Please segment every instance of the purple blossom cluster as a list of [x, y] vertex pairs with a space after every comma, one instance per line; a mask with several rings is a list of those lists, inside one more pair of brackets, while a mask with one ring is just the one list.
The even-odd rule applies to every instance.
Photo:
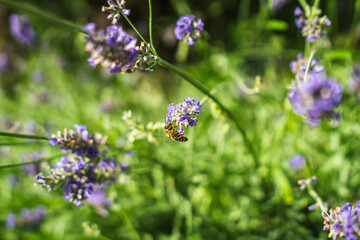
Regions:
[[121, 166], [112, 158], [106, 158], [106, 154], [108, 150], [107, 142], [106, 141], [107, 137], [102, 137], [100, 133], [89, 134], [86, 125], [80, 125], [74, 124], [74, 130], [64, 130], [64, 133], [59, 132], [49, 138], [50, 144], [54, 146], [58, 145], [60, 149], [70, 154], [63, 156], [49, 171], [47, 175], [41, 173], [36, 176], [37, 184], [51, 191], [57, 186], [61, 186], [65, 192], [65, 199], [67, 199], [78, 207], [82, 205], [84, 200], [90, 198], [94, 191], [94, 186], [106, 186], [110, 184], [115, 180], [117, 175], [121, 172]]
[[175, 35], [178, 40], [184, 40], [189, 45], [194, 45], [200, 37], [201, 33], [204, 29], [204, 24], [201, 18], [195, 19], [195, 15], [186, 15], [179, 18], [176, 23], [176, 26], [174, 30]]
[[40, 206], [32, 210], [31, 210], [27, 208], [22, 208], [20, 213], [19, 215], [13, 214], [15, 213], [8, 214], [7, 218], [6, 223], [7, 228], [13, 229], [14, 228], [24, 228], [33, 229], [40, 225], [46, 217], [46, 210], [44, 206]]
[[4, 74], [9, 71], [9, 62], [7, 54], [0, 54], [0, 74]]
[[29, 47], [33, 45], [35, 41], [35, 33], [32, 27], [31, 27], [29, 18], [25, 15], [11, 14], [9, 18], [10, 27], [10, 31], [15, 40], [19, 42], [21, 44], [27, 47]]
[[50, 137], [48, 137], [50, 144], [53, 146], [57, 145], [62, 150], [66, 152], [72, 152], [78, 156], [82, 156], [90, 158], [95, 158], [100, 155], [102, 150], [107, 150], [107, 137], [103, 137], [100, 133], [94, 133], [92, 136], [87, 130], [87, 125], [81, 125], [75, 124], [74, 127], [75, 131], [71, 130], [64, 129], [64, 132], [58, 131], [57, 134], [54, 134]]
[[297, 28], [301, 29], [302, 34], [305, 38], [306, 36], [306, 41], [310, 42], [314, 42], [317, 38], [318, 39], [327, 34], [327, 33], [324, 29], [329, 26], [331, 25], [331, 23], [330, 19], [326, 16], [320, 17], [319, 15], [311, 16], [306, 16], [300, 7], [296, 7], [294, 11], [294, 14], [296, 18], [295, 21]]
[[350, 91], [356, 91], [357, 93], [357, 97], [360, 101], [360, 61], [358, 64], [354, 66], [353, 71], [353, 76], [350, 83], [349, 87]]
[[101, 185], [105, 186], [110, 184], [115, 180], [117, 175], [120, 171], [119, 165], [115, 162], [114, 158], [110, 158], [103, 160], [96, 161], [85, 157], [80, 157], [76, 155], [71, 155], [67, 156], [64, 156], [55, 164], [53, 168], [49, 170], [49, 173], [46, 177], [42, 172], [36, 176], [37, 184], [51, 191], [57, 186], [61, 186], [65, 192], [64, 198], [75, 204], [78, 207], [83, 205], [83, 201], [91, 197], [94, 191], [94, 186]]
[[89, 64], [94, 68], [98, 65], [110, 70], [112, 73], [116, 73], [125, 72], [134, 62], [139, 53], [136, 48], [136, 44], [137, 40], [128, 34], [123, 30], [121, 26], [112, 25], [107, 27], [106, 31], [102, 30], [96, 31], [94, 22], [89, 24], [85, 25], [83, 30], [90, 35], [85, 37], [86, 43], [85, 47], [85, 51], [90, 52], [91, 56], [88, 60]]
[[174, 106], [174, 103], [169, 104], [168, 111], [168, 113], [166, 117], [166, 122], [170, 122], [175, 123], [173, 124], [177, 126], [177, 132], [182, 133], [184, 133], [184, 128], [192, 127], [197, 125], [197, 116], [200, 112], [202, 106], [199, 101], [197, 101], [193, 98], [188, 97], [184, 100], [185, 101]]
[[349, 202], [345, 204], [340, 207], [336, 207], [335, 209], [331, 209], [328, 214], [322, 211], [322, 215], [324, 219], [324, 225], [323, 230], [330, 231], [329, 236], [335, 240], [339, 237], [341, 238], [345, 238], [348, 240], [358, 239], [356, 238], [360, 236], [360, 200], [353, 206]]
[[340, 115], [332, 110], [341, 103], [342, 97], [342, 86], [335, 80], [328, 80], [323, 72], [323, 67], [315, 65], [320, 60], [316, 60], [314, 65], [312, 61], [306, 80], [305, 75], [306, 67], [308, 60], [303, 60], [301, 55], [298, 55], [297, 61], [291, 62], [290, 67], [292, 71], [296, 74], [296, 80], [292, 82], [292, 84], [288, 93], [288, 97], [295, 113], [302, 116], [306, 117], [309, 124], [313, 126], [317, 126], [322, 118], [330, 119], [338, 121], [340, 119]]

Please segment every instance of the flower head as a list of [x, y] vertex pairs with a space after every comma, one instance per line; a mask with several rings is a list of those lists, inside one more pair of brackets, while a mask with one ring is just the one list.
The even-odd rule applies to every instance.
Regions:
[[312, 16], [308, 18], [307, 17], [301, 9], [300, 7], [296, 7], [294, 11], [294, 16], [296, 17], [295, 22], [297, 28], [302, 29], [301, 31], [303, 36], [306, 37], [306, 41], [310, 42], [314, 42], [317, 38], [318, 39], [327, 34], [328, 33], [324, 30], [326, 27], [331, 25], [331, 23], [330, 19], [326, 16], [321, 17], [318, 15]]
[[107, 27], [106, 31], [100, 30], [96, 32], [94, 23], [89, 23], [82, 29], [90, 35], [85, 37], [86, 43], [85, 50], [91, 53], [91, 56], [88, 60], [90, 66], [95, 67], [99, 64], [103, 67], [108, 69], [114, 73], [124, 72], [135, 60], [138, 55], [138, 51], [136, 49], [136, 44], [137, 40], [128, 34], [123, 30], [121, 26], [114, 25]]
[[64, 131], [62, 134], [59, 130], [56, 135], [54, 134], [50, 137], [48, 137], [49, 141], [52, 146], [58, 145], [60, 149], [66, 151], [70, 151], [75, 154], [79, 156], [83, 156], [91, 158], [97, 157], [101, 152], [102, 150], [106, 150], [107, 146], [107, 138], [98, 133], [91, 135], [88, 133], [86, 125], [79, 125], [75, 124], [74, 127], [75, 131], [71, 130], [64, 129]]
[[94, 186], [99, 185], [107, 186], [113, 182], [120, 171], [120, 168], [114, 158], [106, 158], [108, 146], [106, 141], [107, 137], [102, 137], [100, 133], [89, 134], [86, 125], [80, 125], [74, 124], [74, 130], [64, 130], [64, 133], [58, 132], [58, 134], [49, 138], [51, 145], [58, 145], [60, 149], [66, 152], [70, 152], [70, 154], [63, 156], [49, 171], [47, 175], [41, 173], [36, 176], [37, 183], [49, 191], [53, 190], [56, 186], [61, 186], [65, 192], [64, 198], [75, 204], [77, 207], [82, 206], [84, 200], [90, 198], [94, 191]]
[[322, 118], [326, 118], [335, 120], [339, 120], [340, 116], [337, 112], [336, 114], [333, 109], [338, 106], [341, 102], [342, 98], [342, 88], [340, 84], [335, 80], [330, 80], [326, 79], [325, 75], [321, 74], [309, 74], [307, 81], [297, 82], [294, 81], [289, 92], [288, 93], [288, 97], [291, 104], [295, 113], [306, 117], [309, 124], [315, 126], [317, 126]]
[[296, 169], [294, 170], [299, 170], [303, 168], [305, 165], [305, 157], [301, 154], [297, 154], [293, 156], [292, 157], [290, 160], [290, 164], [291, 168]]
[[202, 18], [195, 19], [195, 15], [186, 15], [179, 18], [176, 23], [176, 26], [174, 30], [175, 35], [178, 40], [182, 40], [182, 39], [186, 41], [188, 45], [194, 45], [200, 37], [201, 32], [204, 30], [204, 24], [201, 19]]
[[95, 185], [102, 184], [111, 184], [115, 179], [120, 170], [118, 165], [113, 158], [101, 160], [90, 159], [85, 157], [80, 157], [76, 155], [68, 155], [70, 156], [65, 156], [60, 159], [49, 172], [50, 173], [46, 176], [42, 173], [38, 174], [36, 178], [37, 182], [44, 188], [46, 188], [50, 191], [54, 189], [54, 187], [60, 185], [65, 192], [64, 198], [75, 204], [78, 207], [83, 205], [83, 201], [89, 198], [93, 193]]
[[7, 54], [0, 54], [0, 74], [3, 74], [9, 71], [9, 63]]
[[192, 127], [197, 125], [197, 116], [200, 112], [202, 105], [197, 101], [193, 98], [188, 97], [184, 100], [185, 101], [174, 106], [174, 104], [173, 103], [169, 104], [168, 111], [168, 113], [166, 117], [166, 121], [174, 123], [177, 127], [177, 131], [180, 133], [184, 133], [184, 128]]
[[360, 201], [359, 201], [352, 207], [351, 203], [347, 203], [340, 207], [336, 207], [335, 209], [330, 209], [329, 214], [323, 212], [322, 215], [324, 219], [324, 225], [323, 230], [327, 230], [330, 231], [329, 236], [333, 238], [333, 239], [337, 239], [338, 237], [342, 238], [346, 238], [348, 240], [353, 239], [357, 239], [358, 236], [360, 236], [360, 228], [359, 230], [360, 222]]
[[150, 45], [146, 45], [142, 42], [140, 46], [136, 46], [137, 39], [129, 35], [123, 30], [121, 26], [111, 25], [105, 31], [101, 29], [96, 31], [94, 23], [89, 23], [83, 27], [83, 30], [89, 34], [85, 39], [86, 40], [85, 51], [90, 52], [91, 56], [88, 60], [89, 64], [95, 68], [98, 64], [114, 73], [130, 73], [137, 70], [143, 72], [150, 70], [142, 66], [143, 64], [151, 65], [153, 62], [158, 60], [158, 58], [150, 53]]
[[31, 46], [34, 44], [35, 40], [35, 33], [30, 24], [30, 22], [29, 18], [25, 15], [11, 14], [9, 18], [10, 27], [10, 31], [12, 35], [15, 39], [17, 41], [21, 44], [27, 47]]
[[122, 13], [126, 16], [127, 16], [130, 14], [130, 10], [125, 8], [126, 1], [124, 0], [108, 0], [108, 7], [103, 6], [102, 8], [102, 12], [106, 12], [111, 13], [108, 15], [108, 19], [112, 19], [112, 24], [116, 25], [121, 16], [121, 12]]

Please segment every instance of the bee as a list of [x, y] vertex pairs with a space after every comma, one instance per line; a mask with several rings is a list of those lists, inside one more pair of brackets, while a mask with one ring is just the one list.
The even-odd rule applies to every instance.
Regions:
[[177, 132], [174, 128], [172, 123], [170, 122], [171, 123], [167, 123], [164, 127], [165, 132], [168, 137], [169, 137], [170, 141], [174, 140], [177, 141], [184, 142], [188, 141], [188, 138], [182, 133]]

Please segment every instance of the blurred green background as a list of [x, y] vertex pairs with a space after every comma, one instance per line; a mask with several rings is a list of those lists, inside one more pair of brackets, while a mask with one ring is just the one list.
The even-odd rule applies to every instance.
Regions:
[[[322, 231], [322, 219], [319, 208], [309, 213], [307, 207], [315, 201], [297, 186], [297, 180], [316, 174], [319, 181], [315, 188], [325, 201], [332, 201], [331, 207], [359, 200], [360, 106], [355, 94], [348, 91], [353, 66], [360, 58], [360, 0], [321, 1], [321, 10], [333, 21], [329, 31], [329, 42], [316, 54], [328, 75], [337, 79], [343, 86], [343, 102], [339, 109], [342, 115], [341, 123], [335, 128], [325, 121], [317, 129], [306, 125], [303, 118], [294, 114], [287, 98], [287, 87], [294, 78], [288, 67], [290, 61], [296, 59], [296, 54], [304, 51], [304, 40], [294, 23], [293, 11], [298, 2], [289, 0], [281, 9], [276, 10], [263, 0], [207, 0], [193, 1], [179, 0], [161, 1], [153, 0], [154, 41], [159, 55], [187, 71], [192, 76], [198, 79], [210, 90], [215, 88], [217, 97], [235, 113], [255, 147], [260, 162], [255, 163], [235, 127], [211, 100], [205, 103], [199, 117], [198, 126], [187, 131], [188, 143], [171, 143], [161, 128], [151, 125], [164, 122], [169, 103], [178, 103], [188, 96], [201, 100], [205, 96], [166, 68], [158, 67], [154, 73], [112, 74], [99, 67], [93, 69], [87, 64], [88, 53], [84, 52], [84, 34], [43, 19], [33, 14], [28, 14], [37, 36], [36, 44], [31, 48], [25, 48], [14, 41], [9, 32], [8, 16], [17, 10], [0, 5], [0, 53], [8, 54], [12, 70], [0, 76], [0, 130], [48, 136], [57, 131], [78, 124], [87, 124], [90, 132], [96, 131], [109, 136], [109, 141], [119, 148], [113, 152], [119, 162], [123, 161], [128, 151], [134, 151], [129, 173], [120, 177], [108, 190], [108, 195], [113, 201], [107, 217], [100, 216], [96, 210], [88, 205], [78, 208], [64, 199], [61, 188], [51, 193], [35, 185], [34, 176], [26, 174], [21, 168], [0, 169], [0, 239], [187, 239], [327, 239], [327, 232]], [[105, 27], [111, 23], [100, 9], [107, 1], [64, 0], [57, 1], [34, 0], [25, 2], [82, 26], [93, 21], [100, 27]], [[47, 143], [5, 146], [9, 143], [25, 142], [18, 139], [0, 137], [0, 164], [18, 163], [22, 157], [38, 151], [44, 156], [52, 156], [59, 153]], [[202, 18], [205, 24], [205, 31], [198, 43], [191, 47], [178, 43], [174, 37], [173, 30], [178, 16], [192, 14]], [[47, 206], [47, 217], [39, 227], [34, 229], [6, 229], [6, 218], [9, 213], [19, 213], [21, 208], [34, 208], [39, 205]], [[130, 19], [148, 40], [148, 3], [144, 0], [128, 0], [127, 8], [131, 9]], [[312, 166], [307, 170], [292, 170], [289, 165], [289, 160], [296, 153], [304, 154]], [[126, 123], [122, 118], [123, 112], [131, 109], [135, 124]], [[261, 77], [260, 92], [252, 91], [256, 77]], [[131, 35], [136, 36], [125, 20], [121, 18], [120, 23]], [[10, 179], [16, 175], [18, 184], [10, 184]]]

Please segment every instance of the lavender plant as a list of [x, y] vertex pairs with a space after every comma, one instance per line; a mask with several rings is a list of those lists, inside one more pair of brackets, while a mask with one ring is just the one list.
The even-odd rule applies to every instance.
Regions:
[[25, 15], [12, 14], [9, 18], [10, 26], [10, 31], [15, 40], [19, 42], [21, 44], [26, 47], [29, 47], [33, 45], [35, 41], [35, 33], [32, 27], [31, 27], [29, 18]]
[[65, 192], [65, 198], [72, 202], [78, 207], [83, 205], [84, 200], [90, 198], [94, 191], [94, 185], [98, 191], [99, 185], [103, 186], [111, 184], [115, 179], [120, 170], [119, 165], [115, 162], [114, 158], [106, 158], [108, 149], [107, 138], [98, 133], [90, 135], [85, 125], [79, 125], [75, 124], [74, 127], [76, 131], [64, 129], [64, 133], [58, 132], [57, 135], [53, 135], [49, 140], [52, 146], [58, 145], [60, 149], [66, 152], [70, 152], [70, 154], [62, 157], [49, 171], [48, 176], [41, 173], [36, 176], [37, 184], [50, 191], [59, 186], [63, 188]]
[[204, 29], [204, 24], [201, 18], [195, 19], [195, 15], [186, 15], [181, 17], [177, 20], [175, 29], [174, 30], [175, 35], [178, 40], [183, 40], [189, 45], [194, 45], [200, 37], [201, 33]]
[[[297, 54], [297, 60], [290, 63], [290, 67], [296, 78], [289, 87], [288, 98], [292, 106], [295, 113], [305, 117], [308, 123], [313, 126], [318, 126], [322, 118], [323, 119], [330, 119], [336, 122], [340, 121], [340, 114], [335, 112], [334, 108], [340, 104], [342, 99], [342, 86], [334, 79], [328, 79], [324, 72], [324, 67], [320, 65], [317, 65], [320, 59], [314, 59], [314, 57], [316, 50], [313, 50], [308, 58], [304, 58], [302, 54]], [[297, 27], [302, 28], [302, 32], [308, 42], [312, 42], [317, 39], [326, 32], [322, 30], [324, 26], [319, 23], [330, 26], [330, 20], [324, 16], [320, 21], [318, 16], [321, 12], [315, 4], [310, 11], [310, 7], [302, 2], [308, 10], [306, 14], [307, 19], [304, 19], [303, 13], [300, 8], [296, 8], [294, 15], [297, 17], [296, 22]]]
[[200, 112], [202, 106], [199, 101], [197, 101], [193, 98], [189, 97], [183, 100], [185, 101], [174, 106], [174, 103], [169, 104], [168, 111], [168, 113], [166, 117], [166, 122], [171, 123], [173, 123], [176, 127], [176, 131], [183, 134], [184, 132], [184, 128], [192, 127], [197, 125], [198, 119], [197, 121], [197, 116]]

